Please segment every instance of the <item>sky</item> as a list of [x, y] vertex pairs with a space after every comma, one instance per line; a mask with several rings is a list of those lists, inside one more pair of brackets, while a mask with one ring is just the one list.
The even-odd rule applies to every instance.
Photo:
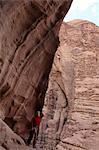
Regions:
[[73, 0], [73, 2], [69, 11], [66, 16], [64, 20], [65, 21], [67, 22], [71, 20], [78, 19], [88, 20], [94, 23], [99, 26], [99, 0]]

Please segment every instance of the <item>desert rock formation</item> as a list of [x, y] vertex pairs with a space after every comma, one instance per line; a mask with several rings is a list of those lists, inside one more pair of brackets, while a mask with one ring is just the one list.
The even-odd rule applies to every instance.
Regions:
[[57, 149], [58, 150], [99, 150], [99, 28], [94, 24], [87, 21], [76, 20], [67, 23], [63, 23], [60, 32], [60, 46], [56, 54], [50, 76], [48, 89], [46, 94], [44, 107], [43, 109], [45, 116], [42, 121], [40, 129], [40, 133], [38, 142], [43, 149], [53, 150]]
[[22, 137], [25, 137], [26, 131], [28, 134], [28, 126], [30, 123], [35, 111], [38, 107], [42, 108], [44, 102], [44, 98], [47, 87], [48, 80], [49, 74], [52, 64], [55, 52], [57, 49], [59, 42], [58, 36], [59, 32], [60, 26], [65, 15], [70, 7], [72, 0], [30, 0], [0, 0], [0, 117], [17, 133]]
[[34, 148], [27, 147], [24, 142], [20, 137], [21, 136], [19, 136], [12, 131], [4, 122], [1, 118], [0, 121], [0, 150], [9, 150], [7, 149], [12, 150], [31, 150]]

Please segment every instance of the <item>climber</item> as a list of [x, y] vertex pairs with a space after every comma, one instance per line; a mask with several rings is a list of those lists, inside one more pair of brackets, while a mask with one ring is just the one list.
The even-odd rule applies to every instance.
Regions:
[[32, 142], [30, 141], [33, 140], [33, 149], [35, 146], [38, 135], [39, 131], [39, 127], [41, 120], [41, 119], [43, 115], [40, 111], [37, 111], [35, 116], [32, 120], [32, 127], [30, 131], [29, 137], [27, 141], [27, 145], [28, 145]]
[[43, 116], [43, 114], [39, 111], [37, 111], [35, 118], [35, 123], [36, 127], [35, 130], [36, 128], [35, 132], [35, 136], [33, 140], [33, 148], [35, 148], [36, 141], [38, 138], [39, 128], [41, 120]]
[[35, 122], [37, 130], [37, 135], [38, 137], [39, 127], [41, 121], [42, 115], [41, 117], [41, 112], [39, 111], [37, 111], [37, 114], [35, 118]]

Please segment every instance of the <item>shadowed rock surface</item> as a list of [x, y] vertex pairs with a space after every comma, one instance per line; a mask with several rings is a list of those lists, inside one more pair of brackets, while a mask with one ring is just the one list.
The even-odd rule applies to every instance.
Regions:
[[4, 120], [3, 122], [1, 118], [0, 121], [0, 143], [1, 147], [0, 145], [0, 150], [34, 150], [31, 148], [26, 146], [24, 142], [20, 137], [21, 136], [19, 136], [12, 131], [4, 122]]
[[46, 94], [44, 107], [43, 109], [45, 116], [42, 121], [41, 125], [40, 130], [38, 145], [40, 145], [42, 149], [65, 150], [99, 150], [99, 28], [94, 24], [87, 21], [75, 20], [67, 23], [63, 23], [60, 32], [60, 46], [57, 51], [55, 57], [52, 69], [50, 75], [48, 89]]
[[59, 43], [58, 35], [61, 23], [65, 15], [70, 7], [72, 0], [14, 0], [0, 0], [0, 117], [18, 134], [22, 137], [25, 137], [26, 133], [28, 133], [28, 127], [34, 115], [35, 110], [39, 107], [42, 108], [44, 102], [44, 98], [47, 87], [49, 73], [52, 65], [53, 59]]

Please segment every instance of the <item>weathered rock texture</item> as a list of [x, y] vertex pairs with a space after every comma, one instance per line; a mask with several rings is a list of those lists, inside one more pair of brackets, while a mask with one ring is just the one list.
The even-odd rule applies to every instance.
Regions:
[[[64, 22], [61, 28], [60, 35], [60, 46], [56, 54], [52, 70], [50, 76], [49, 84], [48, 89], [46, 95], [44, 109], [45, 116], [42, 121], [40, 129], [40, 133], [38, 142], [38, 146], [40, 144], [43, 149], [54, 150], [56, 149], [61, 150], [99, 150], [99, 28], [94, 24], [87, 21], [76, 20], [65, 24]], [[47, 128], [46, 123], [48, 126]]]
[[9, 128], [0, 118], [0, 150], [32, 150], [32, 148], [25, 146], [25, 144], [23, 140]]
[[[0, 112], [2, 119], [5, 119], [5, 122], [20, 135], [24, 137], [26, 132], [27, 127], [32, 118], [34, 114], [35, 108], [43, 106], [43, 101], [47, 85], [49, 73], [52, 65], [54, 55], [56, 50], [59, 43], [58, 36], [59, 30], [63, 19], [71, 4], [72, 0], [13, 0], [0, 0]], [[13, 119], [13, 125], [11, 122]]]

